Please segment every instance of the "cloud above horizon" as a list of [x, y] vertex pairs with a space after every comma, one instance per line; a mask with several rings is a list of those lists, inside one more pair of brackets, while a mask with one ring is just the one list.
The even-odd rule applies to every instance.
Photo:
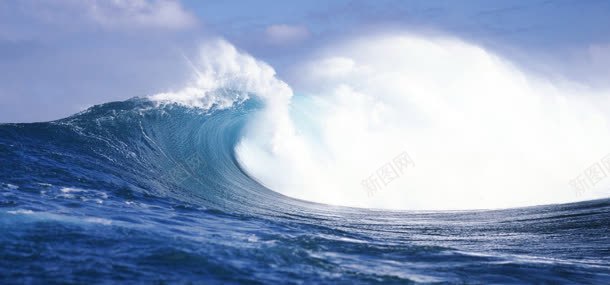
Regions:
[[271, 25], [266, 28], [265, 33], [270, 43], [279, 45], [296, 43], [304, 40], [310, 37], [311, 34], [307, 27], [300, 25], [275, 24], [277, 25]]
[[9, 1], [0, 3], [0, 40], [11, 41], [17, 41], [37, 39], [44, 39], [55, 36], [94, 30], [101, 30], [109, 32], [153, 30], [158, 31], [172, 31], [189, 29], [198, 26], [198, 21], [196, 16], [185, 10], [179, 1], [159, 0], [136, 0], [132, 1], [114, 0], [110, 1], [96, 0], [89, 1], [67, 0], [43, 0], [37, 1], [25, 0], [16, 2]]
[[109, 1], [45, 0], [37, 1], [25, 0], [21, 1], [0, 1], [0, 122], [46, 121], [67, 116], [95, 104], [138, 96], [144, 96], [165, 90], [181, 84], [187, 70], [181, 54], [201, 38], [200, 24], [196, 16], [190, 12], [178, 1], [161, 0]]
[[91, 2], [78, 2], [85, 5], [92, 18], [104, 27], [113, 28], [151, 27], [154, 28], [179, 29], [193, 27], [197, 22], [196, 18], [190, 13], [184, 10], [179, 1], [157, 0], [149, 1], [145, 0], [125, 1], [120, 0], [108, 1], [102, 1], [99, 0]]

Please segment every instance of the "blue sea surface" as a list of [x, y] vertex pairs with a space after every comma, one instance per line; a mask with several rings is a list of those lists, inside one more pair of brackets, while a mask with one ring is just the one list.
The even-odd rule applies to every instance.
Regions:
[[154, 284], [376, 284], [444, 283], [457, 284], [610, 284], [610, 199], [569, 204], [498, 210], [428, 212], [372, 210], [330, 206], [292, 199], [265, 188], [243, 170], [235, 157], [235, 147], [249, 118], [260, 109], [261, 103], [250, 100], [229, 109], [200, 110], [172, 104], [160, 105], [141, 98], [103, 104], [65, 119], [44, 123], [0, 125], [0, 284], [95, 284], [99, 283]]

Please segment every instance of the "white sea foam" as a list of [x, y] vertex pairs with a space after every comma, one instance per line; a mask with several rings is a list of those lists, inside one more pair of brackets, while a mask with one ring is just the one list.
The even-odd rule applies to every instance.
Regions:
[[92, 223], [106, 225], [111, 225], [112, 223], [112, 221], [107, 219], [96, 217], [86, 217], [84, 220], [87, 222]]
[[8, 189], [13, 190], [19, 189], [19, 186], [7, 183], [6, 186]]
[[256, 59], [249, 55], [241, 52], [224, 40], [219, 39], [206, 42], [201, 46], [199, 56], [195, 61], [185, 58], [194, 70], [193, 79], [191, 84], [180, 90], [161, 93], [150, 96], [151, 99], [161, 102], [171, 102], [204, 109], [208, 109], [214, 107], [219, 109], [228, 108], [247, 99], [252, 94], [269, 99], [273, 98], [274, 102], [286, 104], [292, 93], [287, 84], [275, 78], [275, 70], [265, 63]]
[[85, 202], [89, 201], [93, 201], [98, 204], [103, 204], [103, 201], [109, 198], [108, 194], [102, 191], [92, 190], [88, 190], [79, 188], [71, 187], [64, 187], [60, 189], [61, 194], [56, 196], [69, 199], [73, 199], [78, 197]]
[[87, 192], [87, 190], [77, 188], [69, 187], [64, 187], [59, 190], [63, 193], [78, 193]]
[[[608, 130], [610, 93], [567, 82], [550, 81], [534, 76], [481, 47], [457, 39], [440, 37], [434, 38], [400, 34], [365, 37], [329, 47], [304, 63], [295, 65], [295, 73], [299, 74], [297, 89], [300, 95], [294, 97], [289, 86], [277, 79], [271, 67], [242, 53], [223, 41], [205, 46], [195, 83], [182, 91], [154, 95], [155, 100], [168, 100], [197, 107], [228, 106], [237, 101], [234, 97], [218, 99], [218, 93], [209, 92], [227, 86], [261, 96], [268, 107], [251, 121], [237, 151], [240, 162], [249, 173], [271, 189], [296, 198], [337, 205], [399, 209], [453, 209], [500, 208], [566, 202], [608, 196], [607, 180], [578, 197], [569, 182], [610, 151], [610, 137]], [[416, 164], [369, 197], [361, 183], [404, 151], [411, 156]]]
[[28, 215], [33, 214], [35, 213], [31, 210], [19, 209], [18, 210], [14, 210], [8, 211], [7, 212], [11, 214], [21, 214]]

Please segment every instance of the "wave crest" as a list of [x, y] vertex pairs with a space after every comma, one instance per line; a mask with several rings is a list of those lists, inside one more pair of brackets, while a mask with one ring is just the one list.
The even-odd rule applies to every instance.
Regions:
[[[608, 133], [608, 91], [583, 88], [569, 82], [552, 82], [520, 70], [506, 60], [478, 46], [457, 39], [399, 34], [369, 36], [328, 47], [303, 63], [295, 64], [294, 73], [300, 75], [293, 81], [299, 91], [295, 97], [290, 86], [277, 78], [272, 67], [238, 50], [225, 41], [220, 40], [204, 45], [198, 61], [192, 64], [195, 76], [193, 82], [182, 90], [153, 95], [151, 99], [207, 109], [232, 107], [255, 95], [265, 106], [247, 121], [236, 149], [236, 158], [248, 174], [270, 189], [295, 198], [333, 205], [395, 209], [455, 209], [500, 208], [567, 202], [608, 196], [607, 181], [580, 195], [570, 185], [570, 181], [608, 152], [610, 137]], [[397, 171], [393, 160], [405, 154], [415, 163], [407, 171]], [[368, 188], [374, 182], [375, 192]]]

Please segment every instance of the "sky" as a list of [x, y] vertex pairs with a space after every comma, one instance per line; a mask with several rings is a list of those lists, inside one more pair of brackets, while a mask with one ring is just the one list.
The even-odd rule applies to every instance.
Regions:
[[135, 0], [131, 1], [111, 0], [0, 0], [0, 122], [29, 122], [59, 119], [97, 104], [178, 89], [190, 78], [190, 68], [186, 59], [196, 54], [197, 46], [211, 38], [221, 37], [274, 67], [280, 77], [292, 86], [299, 86], [299, 75], [291, 72], [293, 66], [331, 43], [365, 35], [398, 31], [422, 34], [439, 34], [455, 37], [474, 43], [503, 56], [521, 67], [546, 76], [568, 78], [582, 84], [597, 86], [610, 85], [610, 1], [605, 0], [445, 1], [394, 1], [390, 0], [370, 1], [345, 0], [329, 1], [245, 1], [219, 0], [199, 1]]

